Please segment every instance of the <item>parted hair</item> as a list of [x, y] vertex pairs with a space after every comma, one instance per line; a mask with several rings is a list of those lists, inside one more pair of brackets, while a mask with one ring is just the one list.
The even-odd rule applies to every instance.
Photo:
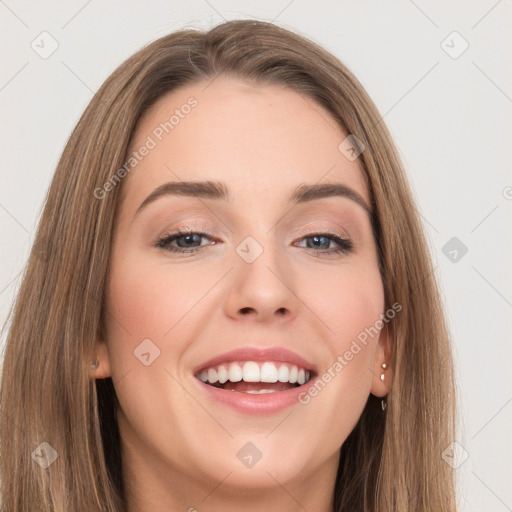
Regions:
[[[393, 378], [385, 412], [376, 397], [370, 395], [360, 419], [341, 447], [338, 472], [333, 493], [334, 512], [455, 512], [456, 504], [452, 469], [442, 460], [441, 453], [454, 439], [456, 414], [453, 367], [449, 335], [428, 246], [415, 202], [395, 146], [380, 114], [361, 84], [342, 62], [310, 39], [271, 23], [253, 20], [233, 20], [206, 30], [188, 28], [174, 32], [147, 45], [117, 67], [94, 95], [67, 142], [49, 188], [35, 238], [16, 299], [4, 329], [7, 333], [0, 391], [1, 511], [6, 512], [124, 512], [127, 507], [123, 485], [119, 430], [115, 415], [119, 405], [111, 378], [94, 380], [89, 367], [94, 358], [94, 340], [104, 336], [105, 296], [113, 229], [123, 181], [100, 200], [94, 195], [125, 162], [139, 118], [163, 95], [186, 85], [214, 80], [220, 75], [247, 80], [257, 84], [277, 84], [295, 91], [328, 110], [344, 134], [354, 134], [366, 147], [357, 159], [370, 193], [373, 229], [387, 310], [396, 301], [403, 307], [391, 322], [392, 341], [390, 362]], [[58, 456], [47, 468], [35, 461], [37, 455], [51, 456], [50, 447]]]

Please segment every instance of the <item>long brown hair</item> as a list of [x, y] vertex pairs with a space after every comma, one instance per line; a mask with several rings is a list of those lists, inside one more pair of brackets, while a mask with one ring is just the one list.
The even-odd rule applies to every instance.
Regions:
[[126, 509], [122, 478], [119, 433], [116, 419], [117, 399], [111, 378], [96, 380], [91, 377], [89, 366], [94, 357], [94, 340], [103, 335], [104, 298], [114, 220], [122, 182], [97, 199], [100, 190], [124, 163], [139, 117], [165, 93], [188, 84], [212, 80], [221, 74], [261, 83], [278, 84], [297, 91], [309, 101], [314, 100], [330, 112], [343, 132], [355, 135], [366, 147], [358, 159], [369, 189], [373, 212], [372, 220], [387, 308], [397, 301], [403, 307], [392, 323], [393, 340], [391, 362], [393, 381], [385, 412], [372, 394], [357, 425], [342, 446], [334, 496], [334, 511], [420, 511], [452, 512], [456, 509], [452, 468], [442, 460], [441, 453], [454, 439], [455, 417], [453, 372], [449, 338], [432, 264], [416, 206], [396, 150], [382, 118], [361, 84], [339, 60], [311, 41], [270, 23], [248, 19], [225, 22], [205, 32], [188, 28], [160, 38], [129, 58], [107, 79], [87, 107], [65, 147], [46, 199], [44, 210], [12, 315], [7, 338], [1, 386], [1, 491], [3, 512], [39, 511], [50, 512], [106, 511], [120, 512]]

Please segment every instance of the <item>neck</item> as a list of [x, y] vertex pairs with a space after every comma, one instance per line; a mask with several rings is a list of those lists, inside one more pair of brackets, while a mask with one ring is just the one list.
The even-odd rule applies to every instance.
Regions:
[[[128, 512], [202, 512], [206, 510], [210, 512], [262, 512], [296, 512], [301, 510], [320, 512], [332, 512], [334, 489], [339, 456], [338, 451], [323, 466], [286, 480], [268, 470], [254, 468], [249, 470], [236, 467], [215, 478], [202, 473], [195, 468], [176, 468], [158, 458], [139, 454], [132, 450], [123, 450], [123, 475]], [[247, 482], [247, 471], [250, 471], [251, 482]]]

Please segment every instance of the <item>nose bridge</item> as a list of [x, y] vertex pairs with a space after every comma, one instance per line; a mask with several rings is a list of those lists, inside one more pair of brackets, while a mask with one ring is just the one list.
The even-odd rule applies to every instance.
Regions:
[[268, 232], [261, 230], [256, 234], [247, 236], [235, 247], [236, 255], [233, 276], [234, 280], [226, 306], [231, 317], [250, 312], [261, 320], [285, 315], [292, 316], [296, 314], [296, 297], [293, 291], [293, 283], [289, 282], [292, 274], [287, 270], [286, 256], [283, 252], [284, 247], [275, 240], [273, 229]]

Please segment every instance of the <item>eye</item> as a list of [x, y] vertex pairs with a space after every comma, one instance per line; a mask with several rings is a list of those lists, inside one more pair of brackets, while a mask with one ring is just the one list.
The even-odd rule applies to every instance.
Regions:
[[[207, 238], [212, 239], [209, 234], [202, 232], [198, 232], [187, 229], [178, 229], [177, 231], [158, 240], [157, 246], [170, 252], [185, 253], [189, 253], [196, 252], [203, 247], [200, 242], [202, 238]], [[212, 245], [216, 242], [213, 243], [204, 245]], [[172, 245], [174, 241], [177, 245]]]
[[[199, 251], [206, 245], [215, 245], [215, 241], [205, 244], [201, 244], [202, 239], [206, 238], [212, 240], [212, 236], [206, 232], [198, 231], [194, 231], [188, 228], [179, 229], [175, 232], [159, 239], [156, 246], [170, 252], [179, 253], [194, 253]], [[352, 251], [353, 247], [352, 241], [334, 233], [316, 233], [300, 238], [306, 242], [306, 248], [311, 249], [315, 252], [328, 255], [335, 254], [347, 254]], [[329, 248], [332, 243], [336, 244], [337, 248]]]
[[[322, 254], [347, 254], [351, 252], [353, 248], [353, 244], [352, 241], [337, 234], [331, 233], [317, 233], [306, 236], [301, 239], [306, 241], [306, 247]], [[329, 249], [329, 245], [333, 242], [339, 247], [335, 248]], [[315, 249], [328, 249], [319, 251]]]

